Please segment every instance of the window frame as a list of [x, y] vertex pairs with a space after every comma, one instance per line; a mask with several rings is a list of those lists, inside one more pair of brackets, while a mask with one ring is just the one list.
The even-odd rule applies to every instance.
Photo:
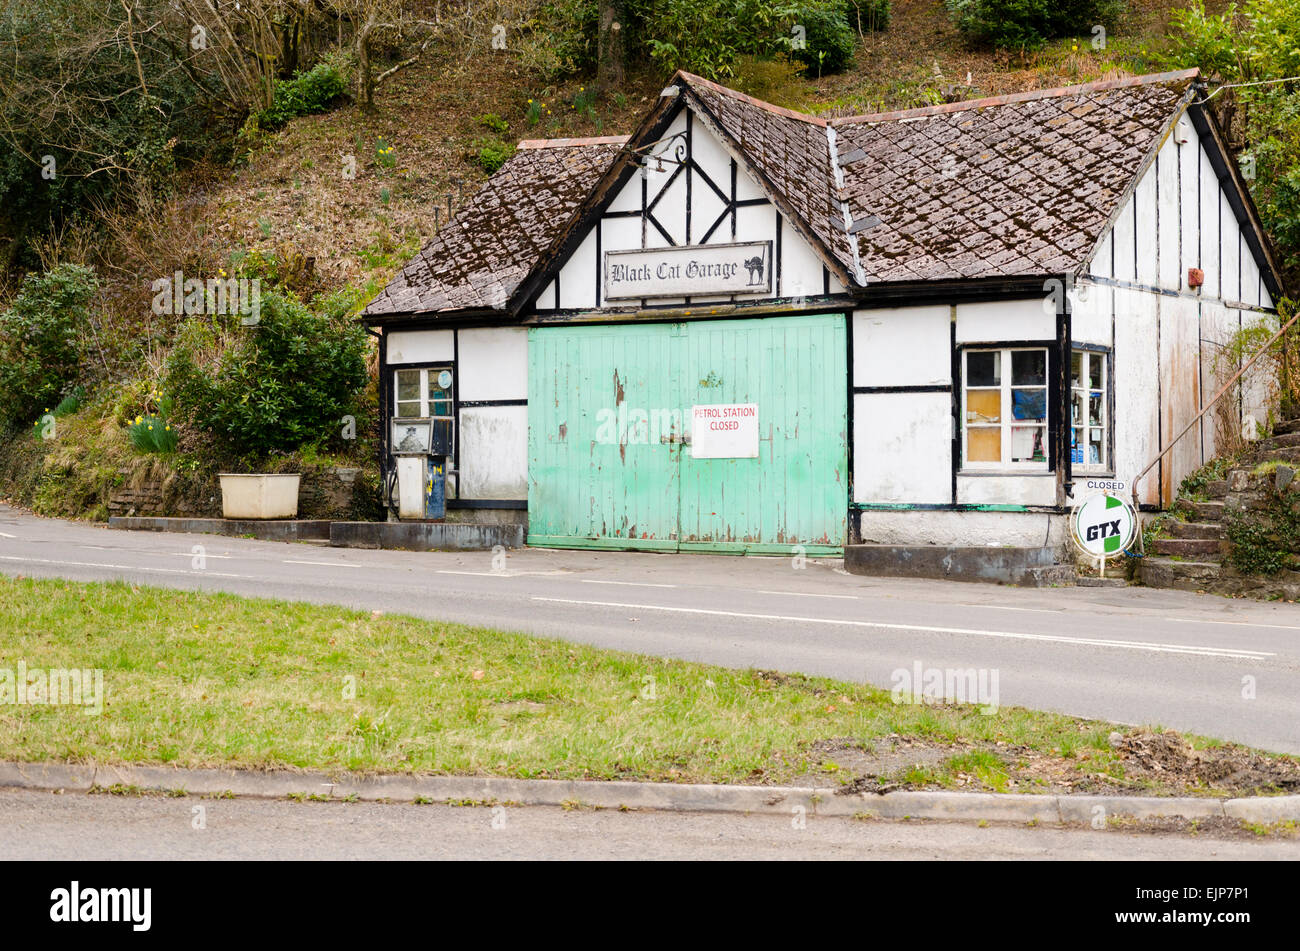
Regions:
[[[1112, 475], [1114, 471], [1113, 454], [1113, 355], [1111, 348], [1073, 343], [1071, 347], [1068, 375], [1069, 397], [1067, 404], [1067, 415], [1063, 426], [1072, 473], [1079, 473], [1091, 477]], [[1101, 396], [1101, 424], [1097, 427], [1086, 421], [1076, 427], [1073, 418], [1074, 399], [1076, 392], [1090, 396], [1093, 391], [1091, 386], [1078, 387], [1074, 386], [1073, 363], [1075, 354], [1083, 355], [1089, 362], [1098, 361], [1102, 367]], [[1077, 427], [1084, 432], [1083, 446], [1086, 450], [1088, 444], [1087, 435], [1090, 430], [1101, 429], [1102, 462], [1098, 463], [1074, 462], [1074, 431]], [[1087, 371], [1084, 367], [1083, 375], [1087, 379]], [[1085, 399], [1085, 416], [1088, 405]]]
[[[960, 347], [960, 402], [959, 413], [961, 464], [959, 472], [970, 474], [998, 473], [1016, 475], [1032, 475], [1047, 474], [1053, 471], [1052, 401], [1054, 390], [1052, 383], [1052, 342], [1026, 342], [1011, 344], [984, 344], [974, 343]], [[1044, 415], [1042, 423], [1021, 424], [1022, 428], [1038, 428], [1042, 431], [1044, 460], [1039, 461], [1011, 461], [1011, 431], [1015, 427], [1012, 391], [1016, 389], [1041, 389], [1044, 393]], [[1000, 396], [999, 422], [994, 424], [969, 424], [967, 416], [967, 396], [970, 389], [981, 391], [999, 390]], [[968, 386], [970, 353], [998, 353], [1005, 369], [997, 386]], [[1016, 352], [1041, 352], [1044, 360], [1044, 384], [1018, 385], [1013, 384], [1012, 355]], [[969, 451], [969, 434], [971, 429], [998, 429], [1002, 457], [997, 461], [971, 461]]]
[[[394, 365], [389, 368], [393, 374], [392, 379], [392, 394], [391, 419], [423, 419], [446, 420], [455, 423], [457, 382], [454, 364], [449, 362], [412, 365]], [[449, 370], [452, 375], [451, 387], [447, 390], [449, 410], [446, 414], [432, 414], [429, 383], [430, 378], [443, 370]], [[418, 399], [420, 412], [414, 416], [403, 414], [400, 409], [401, 404], [417, 401], [400, 399], [399, 374], [417, 371], [420, 375], [419, 389], [420, 393]]]

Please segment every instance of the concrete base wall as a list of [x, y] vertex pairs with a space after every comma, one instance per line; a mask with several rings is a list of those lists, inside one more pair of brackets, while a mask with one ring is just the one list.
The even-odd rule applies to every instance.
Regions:
[[490, 550], [497, 546], [520, 548], [524, 546], [525, 529], [518, 525], [484, 525], [443, 522], [333, 522], [330, 527], [330, 544], [334, 547], [375, 548], [423, 551], [444, 550]]
[[852, 545], [845, 548], [844, 567], [850, 573], [875, 576], [924, 578], [1019, 584], [1035, 584], [1034, 570], [1054, 565], [1055, 553], [1051, 548], [984, 547], [872, 545]]
[[258, 520], [201, 518], [134, 517], [109, 517], [109, 529], [189, 533], [207, 533], [234, 536], [251, 536], [261, 540], [288, 541], [325, 541], [329, 539], [331, 522], [326, 520]]
[[526, 531], [528, 520], [527, 509], [469, 509], [447, 508], [445, 521], [449, 523], [480, 525], [513, 525], [522, 526]]

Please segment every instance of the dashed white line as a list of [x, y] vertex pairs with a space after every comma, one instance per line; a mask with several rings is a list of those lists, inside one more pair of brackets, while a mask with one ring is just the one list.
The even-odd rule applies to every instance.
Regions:
[[861, 599], [857, 596], [828, 594], [760, 589], [755, 593], [797, 597], [808, 597], [838, 599], [857, 600]]
[[672, 607], [660, 605], [588, 601], [534, 596], [532, 600], [537, 601], [632, 609], [814, 624], [832, 625], [966, 635], [1069, 644], [1077, 646], [1090, 646], [1215, 657], [1258, 660], [1274, 656], [1274, 653], [1232, 648], [1199, 647], [1188, 645], [1023, 633], [856, 620], [821, 618], [723, 611], [698, 608]]
[[194, 576], [202, 576], [252, 579], [256, 576], [209, 571], [202, 569], [187, 570], [106, 563], [91, 563], [54, 559], [42, 559], [14, 556], [0, 556], [0, 560], [71, 567], [86, 567], [105, 568], [123, 571], [133, 571], [180, 574]]
[[363, 566], [356, 563], [344, 563], [314, 560], [305, 560], [281, 559], [282, 563], [287, 564], [313, 565], [322, 566], [355, 568]]
[[1300, 630], [1300, 626], [1292, 625], [1271, 624], [1264, 622], [1231, 621], [1221, 620], [1176, 618], [1169, 618], [1166, 620], [1183, 623], [1214, 624], [1243, 626], [1289, 630]]
[[630, 582], [609, 580], [587, 579], [581, 579], [582, 583], [647, 587], [658, 588], [677, 588], [676, 584]]

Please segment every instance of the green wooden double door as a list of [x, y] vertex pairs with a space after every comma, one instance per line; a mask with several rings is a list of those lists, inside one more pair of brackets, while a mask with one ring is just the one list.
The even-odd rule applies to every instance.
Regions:
[[[846, 334], [843, 314], [736, 320], [536, 328], [529, 337], [528, 544], [537, 546], [687, 551], [790, 553], [799, 544], [809, 554], [838, 553], [846, 538], [848, 500]], [[750, 404], [757, 406], [757, 457], [693, 458], [691, 440], [693, 407]]]

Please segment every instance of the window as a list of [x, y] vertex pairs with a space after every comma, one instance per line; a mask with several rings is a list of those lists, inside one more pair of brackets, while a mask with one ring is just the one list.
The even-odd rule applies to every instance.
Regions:
[[964, 350], [963, 421], [963, 466], [972, 469], [1047, 469], [1047, 350], [1043, 348]]
[[396, 418], [431, 418], [433, 422], [431, 452], [444, 455], [450, 454], [453, 417], [453, 368], [449, 366], [423, 368], [401, 369], [394, 370], [394, 414]]
[[1107, 354], [1095, 351], [1073, 350], [1071, 357], [1071, 459], [1073, 468], [1097, 471], [1108, 471], [1107, 448]]

